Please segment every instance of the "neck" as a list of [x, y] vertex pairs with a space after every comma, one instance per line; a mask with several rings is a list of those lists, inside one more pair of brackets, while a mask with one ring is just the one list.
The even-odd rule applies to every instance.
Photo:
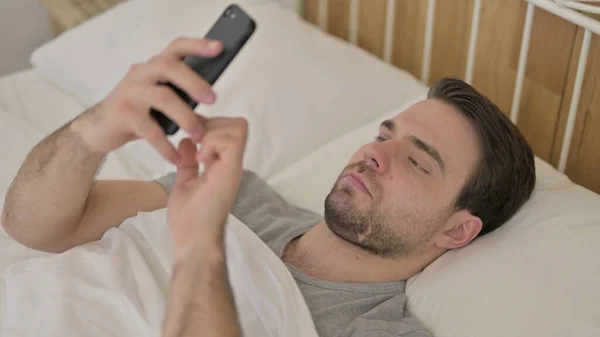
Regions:
[[427, 257], [418, 257], [414, 259], [393, 259], [383, 258], [366, 252], [359, 247], [339, 237], [330, 230], [325, 222], [321, 222], [304, 235], [289, 244], [284, 255], [284, 261], [293, 265], [313, 277], [332, 282], [355, 283], [370, 283], [400, 281], [405, 280], [416, 274], [428, 263], [423, 260], [431, 260]]

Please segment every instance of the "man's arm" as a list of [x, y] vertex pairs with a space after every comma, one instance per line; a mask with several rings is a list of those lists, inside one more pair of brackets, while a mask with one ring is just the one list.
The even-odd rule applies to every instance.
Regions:
[[189, 337], [193, 336], [238, 337], [242, 336], [231, 288], [229, 283], [224, 251], [222, 245], [189, 254], [185, 259], [175, 264], [173, 273], [164, 329], [164, 337]]
[[163, 51], [146, 62], [133, 65], [126, 75], [103, 101], [42, 141], [28, 156], [6, 197], [2, 223], [7, 232], [22, 243], [33, 248], [53, 252], [60, 252], [81, 244], [98, 239], [107, 230], [140, 211], [148, 211], [164, 207], [166, 203], [166, 195], [158, 184], [151, 182], [94, 182], [94, 177], [100, 165], [107, 154], [136, 139], [145, 139], [166, 159], [173, 163], [177, 163], [177, 152], [150, 113], [151, 107], [161, 111], [198, 141], [202, 139], [204, 133], [203, 118], [197, 114], [170, 89], [156, 84], [167, 81], [182, 89], [194, 100], [206, 104], [212, 104], [216, 98], [209, 84], [183, 63], [183, 57], [189, 55], [213, 58], [222, 51], [222, 43], [188, 38], [178, 38]]
[[[241, 337], [241, 330], [231, 288], [229, 283], [225, 255], [224, 243], [226, 220], [235, 200], [242, 177], [242, 160], [247, 138], [247, 122], [242, 119], [215, 118], [206, 120], [206, 132], [199, 154], [190, 139], [185, 139], [180, 143], [178, 153], [181, 159], [177, 167], [177, 173], [174, 186], [168, 202], [168, 217], [173, 236], [173, 244], [174, 268], [164, 328], [164, 337], [216, 336], [223, 337]], [[205, 167], [203, 175], [198, 174], [199, 162], [203, 163]]]
[[[117, 226], [125, 219], [135, 215], [139, 211], [150, 211], [166, 206], [166, 195], [160, 185], [152, 182], [120, 181], [94, 181], [95, 175], [105, 157], [103, 153], [92, 151], [86, 147], [82, 138], [73, 126], [76, 122], [67, 124], [44, 139], [30, 152], [14, 180], [6, 196], [2, 224], [8, 233], [23, 244], [35, 249], [52, 252], [60, 252], [81, 244], [99, 239], [109, 228]], [[83, 114], [94, 113], [90, 111]]]

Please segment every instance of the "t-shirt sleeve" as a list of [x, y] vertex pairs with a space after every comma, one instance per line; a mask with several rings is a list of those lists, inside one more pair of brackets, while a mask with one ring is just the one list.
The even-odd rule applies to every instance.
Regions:
[[154, 181], [159, 184], [160, 184], [167, 194], [168, 195], [170, 195], [172, 191], [175, 181], [176, 174], [175, 172], [171, 172], [166, 175], [155, 180]]

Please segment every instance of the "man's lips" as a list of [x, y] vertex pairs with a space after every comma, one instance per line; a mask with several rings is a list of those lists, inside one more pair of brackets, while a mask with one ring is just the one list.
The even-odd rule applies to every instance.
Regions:
[[345, 177], [352, 185], [361, 191], [366, 194], [371, 195], [370, 191], [369, 191], [364, 182], [363, 178], [359, 175], [355, 173], [350, 173], [345, 176]]

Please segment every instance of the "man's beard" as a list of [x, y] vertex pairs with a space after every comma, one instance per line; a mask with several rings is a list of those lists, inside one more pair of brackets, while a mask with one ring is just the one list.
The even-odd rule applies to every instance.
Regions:
[[324, 215], [325, 221], [330, 230], [341, 238], [372, 254], [385, 258], [405, 258], [421, 251], [424, 245], [425, 237], [416, 238], [417, 240], [395, 233], [392, 228], [396, 222], [406, 221], [400, 213], [384, 213], [381, 208], [382, 202], [382, 189], [375, 179], [375, 171], [364, 161], [346, 166], [343, 172], [347, 172], [356, 168], [365, 177], [369, 184], [369, 191], [372, 196], [372, 203], [367, 210], [360, 210], [353, 201], [354, 194], [360, 193], [348, 186], [341, 186], [339, 178], [326, 199]]

